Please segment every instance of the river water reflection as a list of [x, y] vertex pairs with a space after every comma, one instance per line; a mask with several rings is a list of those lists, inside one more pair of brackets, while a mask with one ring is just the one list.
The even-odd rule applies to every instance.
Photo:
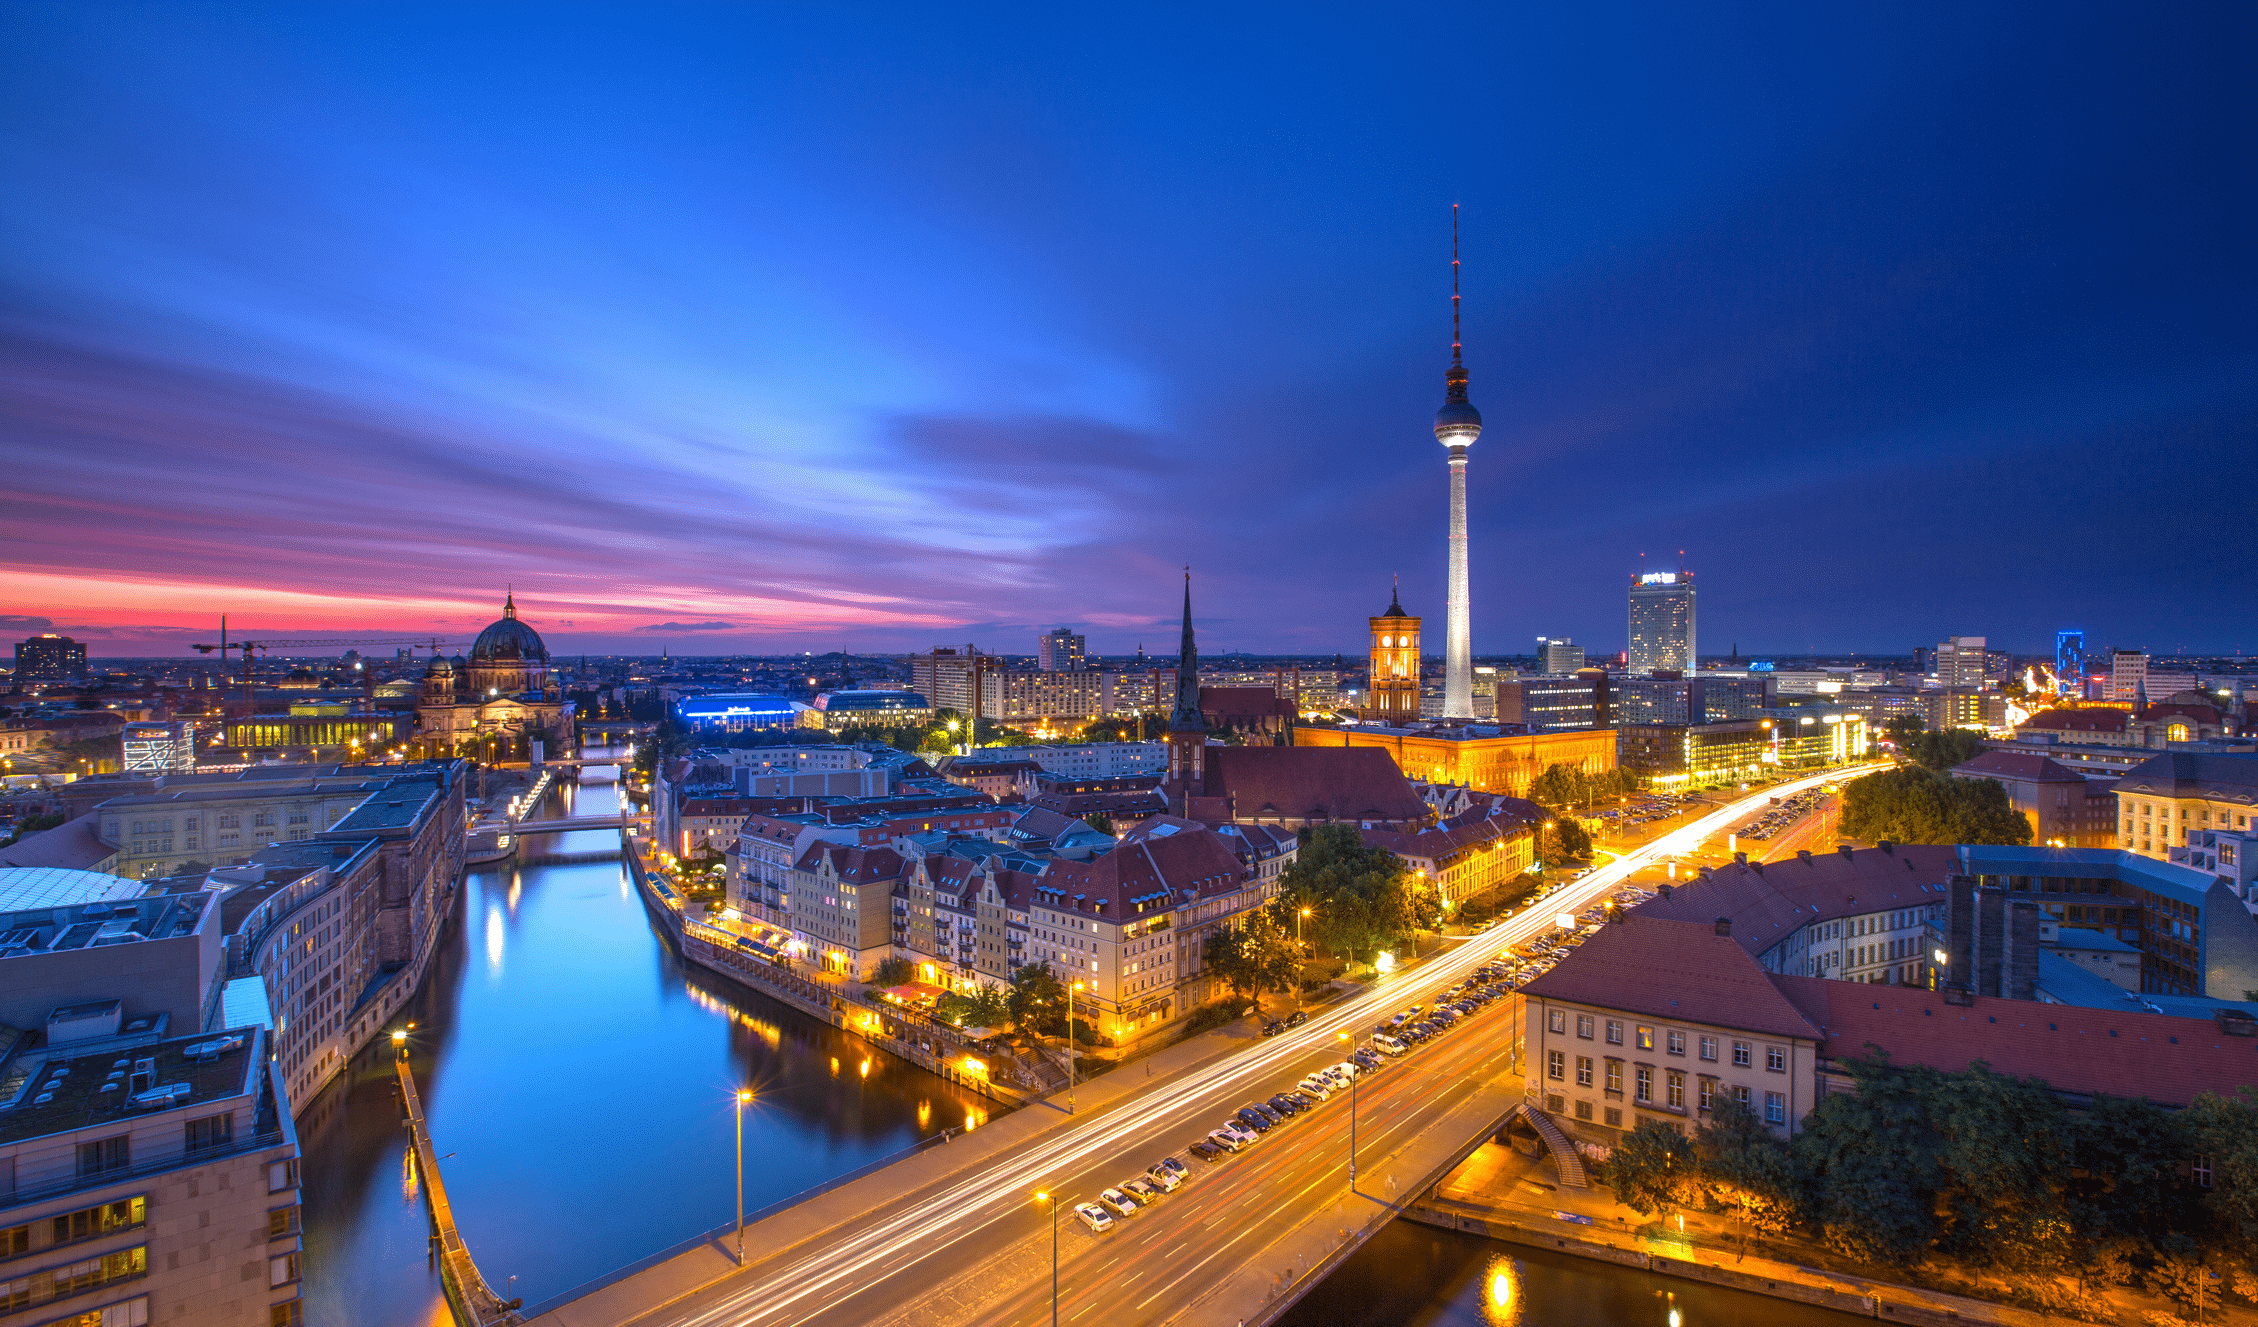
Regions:
[[[984, 1122], [989, 1103], [720, 978], [683, 966], [658, 936], [617, 862], [475, 871], [425, 989], [403, 1017], [415, 1020], [414, 1068], [459, 1224], [482, 1270], [497, 1289], [535, 1304], [734, 1219], [732, 1092], [749, 1083], [758, 1096], [745, 1115], [746, 1206], [757, 1210], [944, 1130]], [[316, 1324], [445, 1324], [450, 1318], [425, 1250], [428, 1228], [392, 1092], [389, 1047], [375, 1047], [298, 1117], [304, 1150], [309, 1322]], [[559, 788], [560, 810], [616, 810], [617, 786], [593, 769], [582, 786]], [[589, 830], [550, 837], [559, 853], [616, 843], [616, 834]]]

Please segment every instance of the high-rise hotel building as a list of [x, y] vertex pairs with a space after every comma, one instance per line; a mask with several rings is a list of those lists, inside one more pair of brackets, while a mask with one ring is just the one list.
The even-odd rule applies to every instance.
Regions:
[[1692, 671], [1697, 667], [1695, 589], [1691, 572], [1679, 571], [1641, 573], [1629, 588], [1628, 671], [1635, 675], [1664, 670]]

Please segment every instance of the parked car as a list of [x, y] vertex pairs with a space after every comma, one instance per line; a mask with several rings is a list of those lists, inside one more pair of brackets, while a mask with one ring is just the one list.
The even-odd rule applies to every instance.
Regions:
[[1337, 1088], [1331, 1081], [1316, 1074], [1311, 1074], [1303, 1079], [1298, 1086], [1302, 1090], [1308, 1092], [1322, 1101], [1328, 1098]]
[[1251, 1145], [1259, 1139], [1259, 1132], [1235, 1121], [1227, 1121], [1216, 1131], [1242, 1148]]
[[1281, 1022], [1274, 1020], [1263, 1023], [1261, 1030], [1261, 1035], [1266, 1038], [1278, 1035], [1285, 1030], [1285, 1025]]
[[1137, 1212], [1137, 1200], [1118, 1189], [1099, 1189], [1098, 1194], [1098, 1201], [1105, 1205], [1105, 1209], [1117, 1216], [1135, 1216]]
[[1304, 1011], [1297, 1009], [1284, 1020], [1287, 1026], [1292, 1027], [1302, 1025], [1308, 1021], [1308, 1014]]
[[1285, 1094], [1291, 1100], [1295, 1102], [1303, 1110], [1313, 1109], [1321, 1099], [1304, 1089], [1298, 1088]]
[[1191, 1178], [1192, 1172], [1183, 1162], [1174, 1157], [1166, 1157], [1148, 1169], [1148, 1173], [1157, 1176], [1164, 1173], [1174, 1176], [1179, 1183], [1187, 1181]]
[[1300, 1102], [1282, 1092], [1269, 1098], [1267, 1104], [1274, 1110], [1287, 1117], [1300, 1113], [1305, 1108]]
[[1361, 1048], [1350, 1058], [1365, 1072], [1373, 1072], [1380, 1068], [1384, 1062], [1378, 1052], [1369, 1048]]
[[1122, 1191], [1130, 1195], [1141, 1207], [1155, 1205], [1163, 1192], [1152, 1181], [1140, 1176], [1126, 1180], [1119, 1187]]
[[1115, 1224], [1115, 1218], [1103, 1208], [1091, 1203], [1084, 1203], [1076, 1206], [1074, 1210], [1078, 1219], [1094, 1233], [1104, 1233], [1112, 1230]]
[[1232, 1150], [1203, 1139], [1188, 1146], [1186, 1150], [1204, 1161], [1211, 1163], [1219, 1161]]
[[1409, 1046], [1406, 1042], [1392, 1035], [1383, 1033], [1374, 1036], [1373, 1042], [1383, 1053], [1391, 1055], [1402, 1055], [1408, 1052]]
[[1211, 1130], [1207, 1136], [1209, 1143], [1230, 1152], [1242, 1151], [1253, 1139], [1253, 1135], [1245, 1130], [1230, 1128]]
[[1252, 1107], [1246, 1107], [1238, 1111], [1234, 1117], [1237, 1122], [1258, 1134], [1266, 1132], [1272, 1127], [1274, 1122]]

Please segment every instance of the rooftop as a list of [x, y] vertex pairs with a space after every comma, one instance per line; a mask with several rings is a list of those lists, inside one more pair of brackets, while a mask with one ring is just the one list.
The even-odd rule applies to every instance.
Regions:
[[1821, 1029], [1773, 986], [1765, 972], [1733, 938], [1717, 934], [1713, 924], [1665, 920], [1635, 914], [1603, 927], [1550, 971], [1529, 982], [1520, 992], [1525, 998], [1562, 1000], [1647, 1015], [1813, 1040], [1820, 1039]]
[[0, 851], [0, 867], [27, 868], [59, 868], [86, 875], [84, 868], [112, 859], [117, 851], [100, 839], [96, 817], [89, 812], [56, 827], [30, 834]]
[[[76, 1056], [47, 1058], [0, 1109], [0, 1144], [15, 1143], [50, 1134], [111, 1123], [123, 1123], [140, 1114], [250, 1095], [256, 1090], [262, 1040], [259, 1028], [242, 1028], [223, 1033], [171, 1039], [152, 1046], [100, 1049]], [[248, 1132], [249, 1121], [240, 1121], [239, 1132]], [[172, 1089], [159, 1099], [157, 1090]]]
[[2149, 793], [2162, 796], [2198, 797], [2258, 804], [2258, 754], [2236, 754], [2171, 751], [2150, 758], [2128, 772], [2119, 786], [2120, 792]]
[[147, 886], [118, 876], [84, 870], [43, 867], [0, 868], [0, 913], [56, 907], [102, 901], [117, 901], [138, 898]]

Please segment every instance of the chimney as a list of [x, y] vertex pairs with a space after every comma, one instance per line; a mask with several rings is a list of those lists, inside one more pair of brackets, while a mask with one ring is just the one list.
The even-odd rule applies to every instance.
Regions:
[[2007, 987], [2004, 993], [2009, 999], [2036, 1000], [2040, 930], [2039, 906], [2036, 902], [2018, 901], [2011, 906], [2008, 937], [2011, 952], [2006, 967]]
[[1715, 934], [1722, 937], [1727, 937], [1731, 936], [1732, 922], [1730, 917], [1720, 916], [1714, 921]]
[[1744, 867], [1748, 865], [1748, 861], [1747, 852], [1735, 852], [1735, 862]]
[[1813, 860], [1813, 855], [1811, 851], [1807, 849], [1799, 849], [1797, 853], [1799, 862], [1806, 865], [1810, 865]]
[[1853, 847], [1848, 844], [1842, 844], [1838, 846], [1838, 851], [1842, 858], [1848, 861], [1853, 860]]
[[2004, 964], [2007, 956], [2006, 933], [2006, 890], [1998, 886], [1982, 886], [1975, 891], [1977, 916], [1975, 989], [1977, 994], [1998, 997], [2005, 995]]
[[1885, 839], [1879, 841], [1877, 846], [1887, 854], [1893, 854], [1895, 845], [1891, 841]]
[[1659, 896], [1666, 901], [1671, 898], [1673, 893], [1673, 886], [1667, 882], [1663, 882], [1658, 887]]
[[1975, 969], [1974, 962], [1976, 921], [1975, 898], [1975, 876], [1957, 875], [1950, 876], [1947, 887], [1950, 899], [1948, 910], [1948, 956], [1943, 984], [1962, 988], [1972, 993], [1975, 989]]

